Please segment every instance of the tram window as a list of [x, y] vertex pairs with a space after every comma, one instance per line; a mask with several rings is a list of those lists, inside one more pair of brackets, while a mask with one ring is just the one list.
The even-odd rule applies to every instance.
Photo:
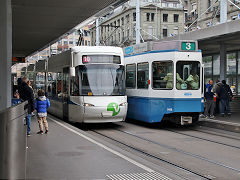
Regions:
[[62, 74], [61, 73], [57, 73], [57, 97], [61, 98], [62, 96]]
[[153, 61], [152, 66], [153, 88], [156, 89], [172, 89], [173, 87], [173, 62], [171, 61], [157, 61], [159, 62], [154, 62]]
[[51, 88], [52, 96], [52, 97], [56, 97], [56, 95], [57, 87], [56, 89], [57, 85], [56, 87], [57, 74], [55, 73], [51, 73], [52, 79], [51, 83], [52, 85], [52, 90]]
[[200, 86], [200, 63], [195, 61], [178, 61], [176, 67], [176, 86], [178, 90], [198, 90]]
[[135, 88], [136, 86], [136, 64], [130, 64], [126, 66], [126, 87], [129, 88]]
[[[79, 83], [80, 85], [79, 80], [80, 78], [79, 77], [81, 76], [77, 75], [76, 76], [71, 78], [70, 83], [70, 90], [71, 96], [79, 96]], [[80, 71], [79, 70], [79, 69], [80, 68], [76, 67], [76, 72]]]
[[148, 88], [149, 72], [149, 64], [147, 63], [140, 63], [142, 64], [138, 64], [137, 69], [137, 88], [147, 89]]

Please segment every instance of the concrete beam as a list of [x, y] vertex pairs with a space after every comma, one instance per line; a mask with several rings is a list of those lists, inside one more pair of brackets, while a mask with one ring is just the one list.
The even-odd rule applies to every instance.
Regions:
[[12, 54], [12, 17], [11, 0], [1, 0], [0, 3], [0, 80], [1, 84], [0, 93], [0, 110], [2, 110], [6, 108], [11, 106], [11, 74]]

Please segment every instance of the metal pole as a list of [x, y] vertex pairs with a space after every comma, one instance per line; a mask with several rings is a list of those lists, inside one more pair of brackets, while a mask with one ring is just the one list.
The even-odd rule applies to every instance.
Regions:
[[156, 21], [156, 35], [155, 35], [158, 39], [158, 14], [157, 10], [158, 12], [157, 6], [156, 4], [156, 19], [155, 17]]
[[140, 42], [140, 4], [139, 0], [136, 0], [136, 44], [139, 44]]
[[99, 18], [97, 18], [96, 21], [96, 46], [99, 46], [100, 45], [99, 34]]
[[227, 22], [227, 0], [220, 0], [220, 23], [224, 23]]

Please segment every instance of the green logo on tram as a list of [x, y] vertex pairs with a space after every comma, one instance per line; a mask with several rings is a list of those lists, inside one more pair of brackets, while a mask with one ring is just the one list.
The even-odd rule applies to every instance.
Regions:
[[113, 111], [112, 116], [115, 116], [119, 114], [120, 110], [120, 108], [118, 104], [113, 102], [111, 103], [109, 103], [107, 107], [107, 111], [112, 111], [112, 113]]

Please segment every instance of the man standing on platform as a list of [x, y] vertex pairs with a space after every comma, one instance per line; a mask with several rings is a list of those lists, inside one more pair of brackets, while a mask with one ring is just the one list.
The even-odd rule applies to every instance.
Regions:
[[19, 89], [20, 98], [24, 101], [28, 101], [28, 114], [26, 118], [27, 128], [27, 135], [30, 136], [31, 128], [31, 115], [34, 110], [34, 98], [33, 91], [31, 87], [29, 87], [28, 82], [29, 84], [29, 79], [27, 77], [23, 77], [22, 79], [22, 83]]
[[206, 102], [205, 112], [204, 113], [205, 117], [210, 117], [212, 120], [214, 117], [214, 111], [215, 105], [214, 98], [213, 85], [213, 81], [211, 80], [208, 81], [210, 82], [206, 85], [206, 89], [204, 95]]

